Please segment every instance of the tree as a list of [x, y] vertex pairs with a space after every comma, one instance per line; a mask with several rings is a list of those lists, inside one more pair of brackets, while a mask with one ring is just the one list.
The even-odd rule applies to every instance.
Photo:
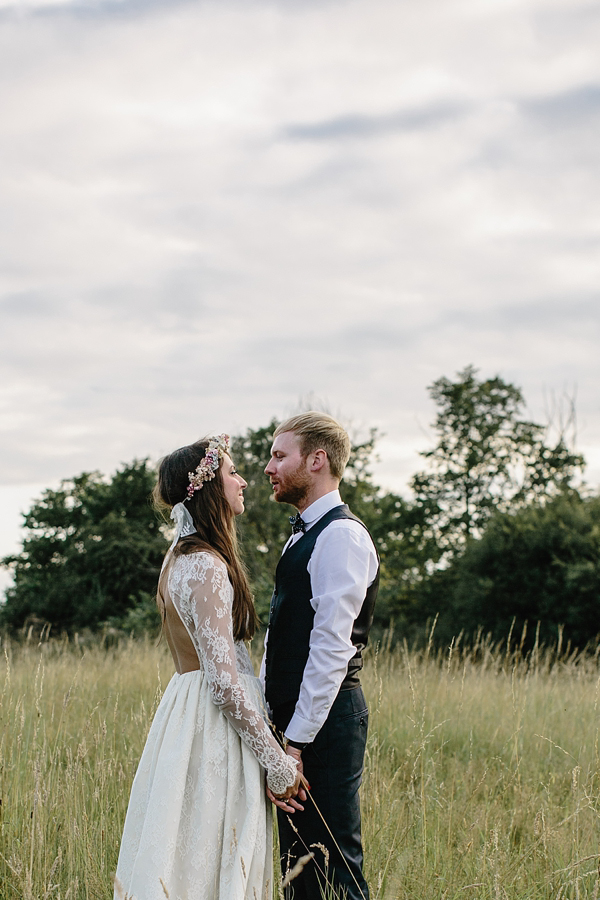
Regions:
[[[383, 490], [374, 483], [372, 473], [377, 431], [355, 444], [340, 489], [343, 498], [371, 530], [381, 561], [381, 580], [375, 620], [376, 632], [385, 629], [392, 619], [401, 634], [416, 634], [436, 612], [448, 608], [447, 625], [455, 631], [454, 615], [471, 620], [466, 590], [468, 568], [459, 569], [461, 555], [482, 537], [495, 514], [542, 508], [557, 498], [576, 496], [571, 487], [575, 474], [583, 465], [583, 458], [568, 448], [562, 436], [552, 443], [545, 428], [522, 417], [522, 391], [498, 377], [479, 381], [474, 367], [467, 367], [454, 381], [441, 377], [429, 387], [438, 408], [435, 423], [437, 446], [422, 454], [430, 466], [413, 478], [414, 501]], [[31, 615], [68, 630], [107, 623], [140, 630], [157, 622], [154, 599], [159, 569], [167, 544], [149, 499], [155, 475], [146, 460], [125, 466], [109, 480], [94, 472], [63, 482], [58, 491], [46, 491], [25, 517], [26, 535], [21, 553], [1, 561], [14, 570], [15, 580], [0, 611], [0, 624], [19, 629]], [[245, 515], [236, 520], [259, 614], [266, 622], [276, 565], [287, 537], [292, 507], [276, 503], [264, 471], [277, 423], [274, 419], [265, 428], [251, 429], [232, 440], [232, 455], [247, 483]]]
[[238, 469], [248, 484], [245, 494], [245, 513], [237, 519], [237, 523], [243, 555], [248, 568], [251, 585], [259, 615], [265, 623], [267, 619], [273, 586], [274, 573], [283, 545], [290, 533], [289, 518], [292, 509], [288, 505], [276, 503], [269, 480], [263, 471], [269, 460], [273, 434], [279, 422], [272, 420], [267, 426], [256, 430], [248, 429], [245, 435], [234, 437], [231, 444], [232, 457]]
[[147, 625], [156, 621], [154, 598], [160, 566], [168, 544], [152, 507], [150, 496], [156, 475], [146, 459], [123, 466], [111, 479], [104, 479], [98, 472], [86, 473], [62, 482], [58, 490], [46, 490], [24, 517], [26, 533], [21, 553], [1, 560], [14, 574], [14, 584], [6, 591], [6, 602], [0, 609], [0, 623], [14, 629], [22, 626], [32, 616], [49, 623], [56, 629], [69, 631], [86, 627], [94, 628], [110, 619], [116, 624]]
[[446, 587], [450, 602], [439, 623], [445, 638], [462, 630], [471, 634], [479, 625], [499, 639], [506, 639], [511, 629], [519, 637], [525, 624], [529, 623], [529, 647], [539, 621], [539, 635], [542, 642], [554, 642], [564, 627], [564, 639], [581, 648], [600, 633], [600, 497], [582, 498], [575, 492], [565, 492], [545, 504], [537, 503], [514, 513], [498, 513], [492, 517], [481, 539], [470, 542], [463, 556], [447, 572]]
[[439, 407], [434, 425], [438, 441], [434, 449], [420, 453], [430, 464], [428, 471], [415, 475], [411, 483], [416, 503], [422, 510], [422, 521], [431, 543], [437, 545], [440, 559], [461, 551], [471, 538], [481, 534], [492, 513], [523, 507], [533, 502], [559, 494], [570, 486], [575, 475], [584, 465], [583, 458], [568, 448], [562, 434], [554, 444], [547, 445], [547, 428], [520, 417], [524, 402], [520, 389], [497, 376], [480, 382], [472, 365], [459, 372], [455, 383], [444, 376], [429, 387], [430, 395]]
[[[15, 630], [34, 617], [59, 629], [96, 628], [105, 622], [137, 631], [158, 625], [154, 597], [162, 558], [168, 545], [149, 499], [156, 475], [145, 460], [125, 467], [108, 480], [98, 473], [86, 473], [62, 483], [57, 491], [47, 490], [25, 516], [26, 535], [21, 553], [1, 560], [14, 571], [15, 583], [7, 592], [6, 602], [0, 609], [0, 623]], [[276, 503], [265, 470], [277, 421], [232, 439], [232, 455], [247, 483], [245, 514], [236, 520], [259, 615], [267, 622], [274, 574], [281, 550], [290, 533], [289, 517], [293, 507]], [[401, 497], [383, 492], [373, 483], [371, 467], [377, 435], [373, 431], [365, 441], [355, 443], [341, 488], [343, 497], [370, 528], [382, 560], [381, 585], [376, 617], [379, 631], [386, 627], [391, 614], [402, 618], [403, 585], [414, 561], [414, 548], [403, 538], [409, 506]]]

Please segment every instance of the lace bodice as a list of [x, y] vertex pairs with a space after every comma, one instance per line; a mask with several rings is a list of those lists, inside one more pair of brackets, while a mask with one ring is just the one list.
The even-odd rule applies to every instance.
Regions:
[[295, 782], [297, 770], [295, 762], [279, 745], [260, 711], [250, 700], [240, 676], [255, 675], [244, 642], [234, 642], [232, 623], [233, 590], [224, 563], [206, 551], [178, 556], [170, 562], [167, 583], [168, 593], [194, 645], [200, 665], [207, 679], [212, 700], [220, 709], [240, 736], [248, 745], [267, 772], [267, 782], [274, 794], [281, 794]]

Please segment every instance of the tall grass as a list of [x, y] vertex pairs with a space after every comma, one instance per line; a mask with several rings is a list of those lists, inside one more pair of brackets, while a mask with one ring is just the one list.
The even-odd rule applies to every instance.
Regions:
[[[432, 898], [466, 900], [473, 898], [597, 898], [600, 824], [599, 708], [600, 682], [597, 658], [575, 654], [561, 656], [538, 647], [526, 657], [480, 640], [471, 651], [454, 647], [441, 654], [402, 648], [372, 652], [362, 678], [372, 711], [362, 798], [366, 869], [373, 899]], [[1, 900], [86, 900], [112, 897], [111, 876], [115, 869], [128, 794], [152, 715], [173, 669], [165, 647], [148, 642], [126, 641], [111, 649], [54, 642], [4, 648], [4, 672], [0, 676], [0, 893]]]
[[158, 649], [150, 643], [129, 641], [109, 651], [97, 646], [83, 651], [69, 644], [43, 643], [37, 647], [5, 648], [5, 672], [0, 697], [0, 785], [1, 799], [0, 878], [2, 900], [74, 900], [112, 897], [111, 874], [115, 869], [128, 794], [150, 721], [173, 667], [163, 648]]
[[364, 830], [369, 878], [375, 897], [456, 898], [578, 898], [598, 896], [600, 817], [599, 778], [599, 671], [597, 659], [575, 653], [564, 657], [538, 647], [526, 657], [479, 640], [473, 649], [460, 652], [455, 648], [432, 657], [431, 646], [419, 654], [405, 648], [375, 657], [364, 676], [373, 711], [363, 792]]

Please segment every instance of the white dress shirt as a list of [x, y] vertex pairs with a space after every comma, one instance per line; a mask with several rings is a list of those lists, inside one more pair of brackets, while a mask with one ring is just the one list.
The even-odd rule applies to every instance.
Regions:
[[[308, 565], [312, 594], [310, 602], [315, 612], [309, 644], [309, 653], [294, 713], [285, 731], [285, 738], [302, 743], [312, 742], [325, 721], [347, 671], [348, 662], [357, 652], [351, 641], [353, 625], [361, 610], [368, 586], [374, 581], [377, 572], [378, 560], [374, 545], [366, 529], [353, 519], [342, 519], [331, 522], [318, 537]], [[308, 530], [328, 512], [343, 503], [339, 491], [335, 490], [321, 497], [301, 514]], [[291, 537], [285, 545], [283, 553], [304, 535], [300, 532]], [[260, 674], [263, 687], [265, 680], [265, 658], [263, 657]], [[265, 640], [265, 649], [268, 638], [268, 631]]]

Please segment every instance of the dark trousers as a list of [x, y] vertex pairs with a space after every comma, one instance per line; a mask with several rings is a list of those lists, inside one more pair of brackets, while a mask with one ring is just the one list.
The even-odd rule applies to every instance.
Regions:
[[[333, 887], [335, 896], [349, 900], [369, 900], [369, 891], [362, 872], [363, 860], [359, 795], [368, 725], [368, 711], [362, 689], [358, 687], [340, 691], [324, 724], [313, 743], [309, 744], [302, 753], [304, 773], [311, 787], [304, 811], [290, 815], [278, 810], [278, 821], [282, 872], [284, 876], [300, 857], [314, 851], [315, 856], [286, 890], [286, 900], [323, 900], [323, 896], [330, 897], [326, 886]], [[273, 722], [282, 733], [295, 709], [293, 702], [273, 711]], [[317, 806], [335, 839], [335, 844], [316, 808]]]

